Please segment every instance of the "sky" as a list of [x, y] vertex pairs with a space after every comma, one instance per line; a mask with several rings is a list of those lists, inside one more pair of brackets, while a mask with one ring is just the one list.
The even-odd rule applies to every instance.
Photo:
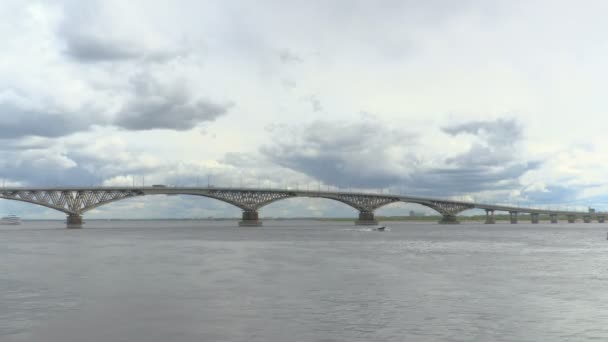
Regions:
[[[68, 0], [27, 1], [3, 0], [0, 5], [0, 175], [5, 186], [151, 185], [190, 186], [199, 185], [360, 190], [552, 208], [608, 208], [608, 144], [605, 87], [608, 71], [607, 1], [488, 1], [332, 0], [328, 1]], [[237, 217], [241, 211], [227, 204], [206, 198], [153, 196], [117, 202], [86, 214], [92, 218], [203, 217]], [[354, 209], [324, 199], [290, 199], [262, 208], [261, 216], [354, 216]], [[28, 204], [0, 201], [0, 212], [15, 212], [29, 218], [61, 218], [64, 214]], [[431, 213], [418, 205], [393, 204], [377, 212], [386, 215], [403, 215], [412, 210]]]

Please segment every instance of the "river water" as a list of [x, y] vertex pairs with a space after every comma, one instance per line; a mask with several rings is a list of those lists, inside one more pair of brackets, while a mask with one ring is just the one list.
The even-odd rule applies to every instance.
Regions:
[[252, 341], [575, 341], [608, 340], [608, 224], [495, 224], [464, 224], [453, 226], [417, 223], [389, 223], [390, 231], [376, 232], [358, 228], [350, 224], [307, 221], [276, 221], [259, 228], [238, 228], [234, 222], [160, 221], [90, 221], [83, 230], [65, 230], [62, 222], [27, 222], [18, 227], [0, 227], [0, 341], [82, 342]]

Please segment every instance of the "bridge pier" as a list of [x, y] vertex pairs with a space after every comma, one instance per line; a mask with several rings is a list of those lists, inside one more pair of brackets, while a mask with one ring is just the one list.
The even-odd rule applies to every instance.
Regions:
[[568, 223], [575, 223], [576, 221], [576, 216], [574, 215], [569, 215], [567, 216], [568, 218]]
[[441, 220], [437, 223], [442, 224], [458, 224], [460, 223], [455, 215], [443, 215]]
[[67, 228], [72, 229], [77, 229], [82, 228], [83, 220], [81, 215], [75, 214], [69, 214], [66, 219], [66, 224]]
[[485, 224], [495, 224], [494, 210], [489, 209], [485, 209], [486, 213], [486, 219]]
[[518, 222], [518, 212], [515, 212], [511, 211], [510, 213], [509, 211], [510, 217], [510, 223], [513, 224], [517, 224]]
[[531, 223], [534, 224], [538, 224], [539, 222], [539, 214], [537, 213], [533, 213], [529, 214], [531, 215]]
[[598, 223], [604, 223], [605, 221], [605, 216], [603, 215], [598, 215], [597, 217]]
[[591, 219], [592, 220], [590, 215], [584, 215], [583, 219], [584, 223], [591, 223]]
[[557, 214], [550, 214], [550, 222], [553, 224], [557, 224], [558, 222]]
[[378, 223], [374, 216], [374, 212], [372, 211], [360, 211], [359, 214], [359, 219], [354, 223], [357, 225], [377, 225]]
[[253, 210], [244, 210], [242, 216], [242, 220], [239, 222], [239, 226], [262, 226], [262, 221], [259, 220], [259, 216], [257, 211]]

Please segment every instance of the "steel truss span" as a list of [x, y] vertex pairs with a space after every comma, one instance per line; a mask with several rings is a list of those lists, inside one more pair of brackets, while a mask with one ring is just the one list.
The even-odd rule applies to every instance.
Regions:
[[511, 216], [511, 223], [517, 223], [517, 213], [529, 214], [533, 223], [538, 223], [539, 214], [550, 216], [552, 223], [556, 223], [559, 215], [568, 216], [568, 222], [574, 222], [578, 216], [588, 223], [594, 217], [600, 222], [604, 222], [605, 217], [604, 213], [598, 213], [537, 209], [513, 206], [498, 205], [440, 199], [387, 194], [343, 192], [237, 188], [195, 187], [73, 187], [41, 188], [5, 188], [0, 191], [0, 198], [26, 202], [43, 206], [63, 212], [67, 215], [67, 227], [72, 228], [80, 228], [83, 222], [82, 215], [88, 211], [103, 205], [129, 198], [150, 195], [191, 195], [212, 198], [231, 204], [243, 210], [243, 220], [239, 223], [244, 226], [254, 226], [261, 225], [258, 214], [259, 209], [274, 202], [288, 198], [301, 197], [330, 199], [341, 202], [359, 211], [359, 218], [355, 223], [363, 225], [378, 224], [374, 217], [375, 210], [388, 204], [397, 202], [414, 203], [429, 207], [443, 216], [439, 223], [458, 223], [457, 215], [465, 210], [474, 209], [485, 209], [487, 217], [486, 223], [494, 223], [494, 211], [508, 212]]

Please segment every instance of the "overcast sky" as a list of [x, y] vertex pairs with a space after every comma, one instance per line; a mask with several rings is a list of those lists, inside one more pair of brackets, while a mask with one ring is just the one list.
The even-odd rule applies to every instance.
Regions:
[[[451, 1], [357, 1], [353, 0], [295, 1], [102, 0], [44, 1], [3, 0], [0, 4], [0, 172], [5, 185], [118, 185], [143, 184], [247, 186], [348, 188], [558, 208], [594, 206], [608, 210], [608, 118], [605, 92], [608, 75], [607, 1]], [[89, 217], [184, 217], [237, 216], [240, 211], [224, 203], [202, 198], [161, 196], [123, 201], [93, 211]], [[354, 210], [328, 200], [295, 199], [272, 204], [261, 213], [268, 216], [354, 215]], [[60, 213], [27, 204], [0, 202], [0, 211], [14, 211], [25, 217], [63, 217]], [[422, 207], [393, 205], [380, 213], [397, 214]]]

